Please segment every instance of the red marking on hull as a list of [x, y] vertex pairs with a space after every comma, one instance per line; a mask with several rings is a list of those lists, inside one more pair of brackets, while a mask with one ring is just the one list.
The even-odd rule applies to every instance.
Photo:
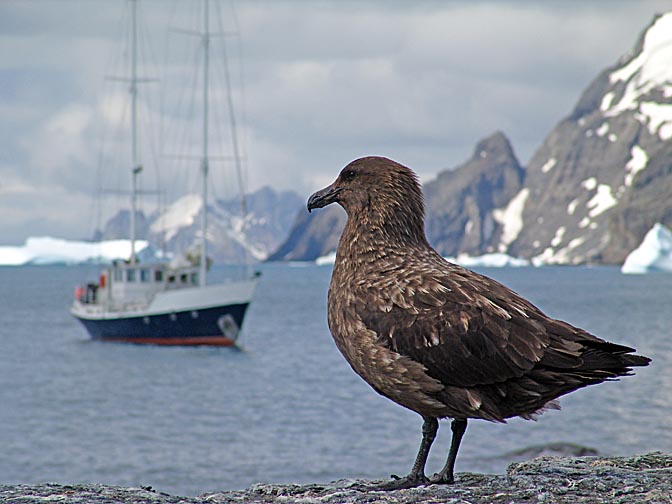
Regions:
[[140, 344], [170, 346], [233, 346], [236, 341], [224, 336], [200, 336], [198, 337], [178, 337], [156, 338], [136, 337], [107, 337], [99, 339], [103, 341], [118, 342]]

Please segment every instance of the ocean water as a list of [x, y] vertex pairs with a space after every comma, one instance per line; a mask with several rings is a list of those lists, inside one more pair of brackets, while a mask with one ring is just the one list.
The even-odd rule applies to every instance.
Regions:
[[[391, 473], [406, 474], [411, 466], [420, 440], [421, 417], [377, 395], [351, 371], [333, 343], [326, 324], [326, 294], [331, 268], [294, 265], [264, 265], [261, 283], [246, 320], [240, 349], [214, 348], [169, 348], [93, 342], [67, 311], [75, 283], [82, 281], [87, 267], [0, 267], [0, 483], [89, 482], [132, 486], [147, 485], [172, 494], [191, 495], [245, 487], [257, 482], [324, 482], [346, 477], [387, 478]], [[672, 275], [624, 276], [615, 268], [548, 267], [480, 270], [512, 287], [551, 315], [568, 321], [607, 339], [632, 346], [655, 360], [650, 367], [637, 370], [637, 375], [575, 392], [561, 400], [562, 411], [549, 411], [536, 422], [515, 419], [503, 426], [481, 421], [470, 422], [457, 462], [457, 471], [503, 472], [514, 450], [551, 443], [572, 443], [593, 448], [604, 455], [627, 455], [655, 450], [672, 451]], [[443, 421], [428, 464], [428, 474], [443, 466], [450, 438], [448, 423]]]

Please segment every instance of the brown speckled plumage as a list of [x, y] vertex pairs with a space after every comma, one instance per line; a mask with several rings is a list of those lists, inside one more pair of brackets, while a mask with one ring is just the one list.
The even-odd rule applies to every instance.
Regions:
[[454, 460], [468, 417], [499, 421], [515, 416], [531, 418], [546, 407], [556, 407], [554, 399], [576, 389], [630, 373], [632, 366], [646, 366], [650, 359], [633, 354], [634, 349], [607, 342], [569, 324], [551, 318], [517, 294], [496, 281], [444, 260], [427, 242], [424, 231], [424, 209], [421, 189], [412, 170], [383, 157], [366, 157], [348, 164], [332, 185], [312, 195], [308, 203], [309, 210], [335, 202], [343, 206], [349, 216], [338, 247], [328, 298], [328, 323], [336, 344], [356, 373], [381, 394], [423, 416], [423, 445], [410, 475], [385, 487], [394, 488], [427, 483], [423, 466], [440, 418], [453, 418], [454, 446], [445, 468], [431, 481], [452, 482]]

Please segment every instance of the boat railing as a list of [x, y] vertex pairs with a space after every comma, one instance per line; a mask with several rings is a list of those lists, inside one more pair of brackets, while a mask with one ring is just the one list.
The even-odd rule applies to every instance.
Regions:
[[110, 269], [103, 271], [97, 282], [90, 282], [76, 287], [75, 294], [75, 300], [80, 305], [80, 309], [90, 313], [113, 312], [129, 312], [147, 309], [158, 292], [177, 290], [198, 286], [199, 282], [199, 269], [195, 266], [185, 266], [171, 267], [165, 264], [141, 264], [115, 263]]

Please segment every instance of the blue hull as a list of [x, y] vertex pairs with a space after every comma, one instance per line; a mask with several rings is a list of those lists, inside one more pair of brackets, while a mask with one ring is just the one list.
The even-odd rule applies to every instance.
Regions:
[[140, 316], [99, 319], [77, 318], [82, 323], [93, 339], [99, 340], [145, 344], [170, 345], [206, 345], [229, 346], [234, 344], [243, 321], [249, 303], [244, 303], [204, 309]]

